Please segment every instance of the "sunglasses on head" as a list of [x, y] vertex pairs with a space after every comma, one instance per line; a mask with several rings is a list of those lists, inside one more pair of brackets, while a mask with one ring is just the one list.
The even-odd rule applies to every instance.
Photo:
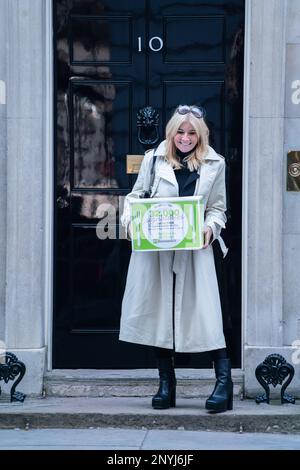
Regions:
[[204, 116], [204, 110], [196, 106], [180, 105], [179, 105], [176, 110], [176, 112], [182, 115], [189, 114], [187, 113], [192, 113], [195, 117], [199, 118], [203, 118]]

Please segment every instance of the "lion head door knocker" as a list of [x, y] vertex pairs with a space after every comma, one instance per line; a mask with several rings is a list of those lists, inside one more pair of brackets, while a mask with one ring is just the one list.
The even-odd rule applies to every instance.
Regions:
[[138, 141], [146, 148], [151, 147], [157, 143], [159, 139], [159, 114], [151, 105], [146, 107], [142, 108], [138, 111], [137, 116]]
[[262, 386], [266, 393], [261, 395], [256, 395], [256, 403], [261, 403], [265, 402], [269, 404], [270, 400], [270, 393], [269, 384], [272, 384], [274, 387], [279, 384], [282, 385], [281, 392], [281, 403], [295, 403], [295, 397], [289, 394], [285, 394], [285, 390], [292, 380], [294, 375], [294, 368], [291, 364], [287, 363], [283, 356], [274, 353], [266, 357], [265, 360], [256, 367], [255, 374], [258, 381]]

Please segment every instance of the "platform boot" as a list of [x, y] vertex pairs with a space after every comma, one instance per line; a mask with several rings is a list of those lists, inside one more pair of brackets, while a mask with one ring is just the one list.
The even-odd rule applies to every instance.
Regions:
[[210, 411], [217, 412], [223, 412], [228, 410], [232, 410], [233, 406], [233, 383], [231, 377], [231, 366], [229, 358], [223, 358], [221, 359], [217, 359], [214, 363], [216, 379], [216, 383], [213, 391], [209, 398], [206, 401], [205, 408]]
[[163, 358], [158, 358], [158, 363], [159, 377], [160, 379], [158, 392], [153, 396], [152, 401], [152, 407], [155, 409], [165, 409], [176, 406], [176, 380], [174, 366], [174, 357], [165, 357]]

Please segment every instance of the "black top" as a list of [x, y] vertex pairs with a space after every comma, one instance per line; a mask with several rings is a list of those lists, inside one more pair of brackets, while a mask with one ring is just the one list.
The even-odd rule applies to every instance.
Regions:
[[194, 149], [188, 152], [181, 152], [178, 148], [176, 151], [177, 156], [180, 158], [180, 163], [184, 166], [179, 169], [174, 171], [179, 188], [179, 196], [193, 196], [195, 191], [196, 181], [199, 176], [198, 172], [195, 170], [191, 171], [188, 169], [186, 161], [183, 159], [193, 152]]

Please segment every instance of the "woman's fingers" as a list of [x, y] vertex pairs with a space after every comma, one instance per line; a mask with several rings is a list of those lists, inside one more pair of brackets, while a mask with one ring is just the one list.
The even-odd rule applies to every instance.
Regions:
[[212, 229], [210, 227], [206, 227], [208, 228], [205, 228], [204, 233], [204, 243], [203, 248], [207, 248], [209, 245], [212, 234]]
[[132, 239], [132, 224], [131, 221], [128, 225], [127, 232], [128, 237], [131, 239]]

